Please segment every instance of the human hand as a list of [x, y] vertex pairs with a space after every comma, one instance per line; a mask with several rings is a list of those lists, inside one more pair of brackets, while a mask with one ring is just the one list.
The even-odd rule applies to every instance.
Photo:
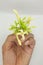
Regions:
[[2, 47], [3, 60], [3, 65], [28, 65], [30, 61], [32, 55], [33, 49], [35, 45], [35, 43], [34, 36], [31, 34], [25, 35], [25, 39], [26, 40], [22, 41], [22, 46], [18, 45], [18, 43], [15, 35], [13, 34], [12, 34], [8, 36], [5, 42]]

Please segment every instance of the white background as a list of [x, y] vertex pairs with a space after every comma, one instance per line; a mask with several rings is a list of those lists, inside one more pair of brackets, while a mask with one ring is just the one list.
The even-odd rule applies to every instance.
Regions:
[[20, 11], [20, 13], [24, 13], [23, 14], [25, 13], [26, 14], [30, 13], [28, 14], [43, 14], [43, 0], [0, 0], [0, 11], [3, 11], [12, 12], [13, 7], [14, 8]]
[[31, 25], [35, 25], [36, 27], [33, 31], [34, 37], [35, 35], [36, 43], [32, 57], [31, 62], [30, 60], [30, 65], [43, 65], [43, 0], [25, 0], [27, 1], [23, 0], [0, 0], [0, 65], [4, 65], [2, 63], [2, 46], [8, 34], [9, 35], [11, 32], [7, 29], [11, 26], [9, 25], [12, 24], [15, 18], [15, 16], [12, 12], [12, 9], [15, 8], [19, 11], [21, 17], [25, 15], [26, 16], [30, 15], [31, 16], [36, 19], [32, 21], [31, 24]]

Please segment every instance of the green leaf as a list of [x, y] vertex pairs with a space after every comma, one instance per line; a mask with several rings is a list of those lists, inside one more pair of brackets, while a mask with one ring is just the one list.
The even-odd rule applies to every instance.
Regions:
[[21, 35], [23, 40], [24, 38], [24, 34], [27, 34], [33, 31], [32, 30], [31, 28], [37, 28], [34, 26], [29, 26], [32, 19], [31, 17], [26, 18], [26, 17], [21, 18], [16, 10], [14, 10], [12, 11], [16, 14], [17, 20], [14, 20], [14, 24], [10, 26], [12, 27], [9, 28], [9, 30], [13, 31], [14, 35], [15, 34], [18, 41], [19, 45], [21, 45], [21, 41], [19, 40], [18, 35]]
[[22, 20], [26, 20], [26, 17], [23, 17]]
[[13, 25], [10, 25], [12, 26], [8, 29], [11, 30], [15, 29], [17, 28]]
[[31, 28], [36, 28], [36, 26], [31, 26]]

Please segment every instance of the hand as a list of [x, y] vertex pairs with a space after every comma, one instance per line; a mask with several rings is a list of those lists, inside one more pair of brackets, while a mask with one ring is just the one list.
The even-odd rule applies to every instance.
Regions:
[[2, 47], [3, 60], [3, 65], [28, 65], [30, 61], [33, 50], [34, 46], [35, 46], [35, 42], [34, 38], [32, 34], [26, 35], [25, 34], [25, 39], [22, 43], [22, 46], [18, 45], [18, 43], [15, 35], [13, 34], [12, 34], [8, 36], [5, 42]]

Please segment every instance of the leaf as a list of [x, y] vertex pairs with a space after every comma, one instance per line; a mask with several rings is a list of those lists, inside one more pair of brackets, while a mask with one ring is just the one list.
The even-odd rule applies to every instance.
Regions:
[[36, 28], [36, 26], [31, 26], [31, 28]]
[[14, 20], [14, 24], [10, 26], [12, 27], [8, 28], [12, 31], [13, 31], [14, 35], [15, 34], [18, 41], [19, 45], [21, 45], [21, 41], [19, 39], [18, 35], [21, 35], [23, 40], [24, 38], [25, 40], [24, 35], [25, 34], [27, 34], [33, 31], [32, 30], [31, 28], [37, 28], [34, 26], [29, 26], [31, 21], [33, 18], [29, 17], [27, 18], [25, 17], [21, 18], [16, 10], [14, 8], [13, 12], [16, 14], [17, 20]]
[[26, 17], [23, 17], [22, 20], [26, 20]]
[[11, 30], [15, 29], [17, 28], [13, 25], [10, 25], [12, 26], [8, 29]]
[[17, 11], [18, 10], [13, 9], [13, 11], [16, 15], [18, 21], [20, 21], [20, 17]]

